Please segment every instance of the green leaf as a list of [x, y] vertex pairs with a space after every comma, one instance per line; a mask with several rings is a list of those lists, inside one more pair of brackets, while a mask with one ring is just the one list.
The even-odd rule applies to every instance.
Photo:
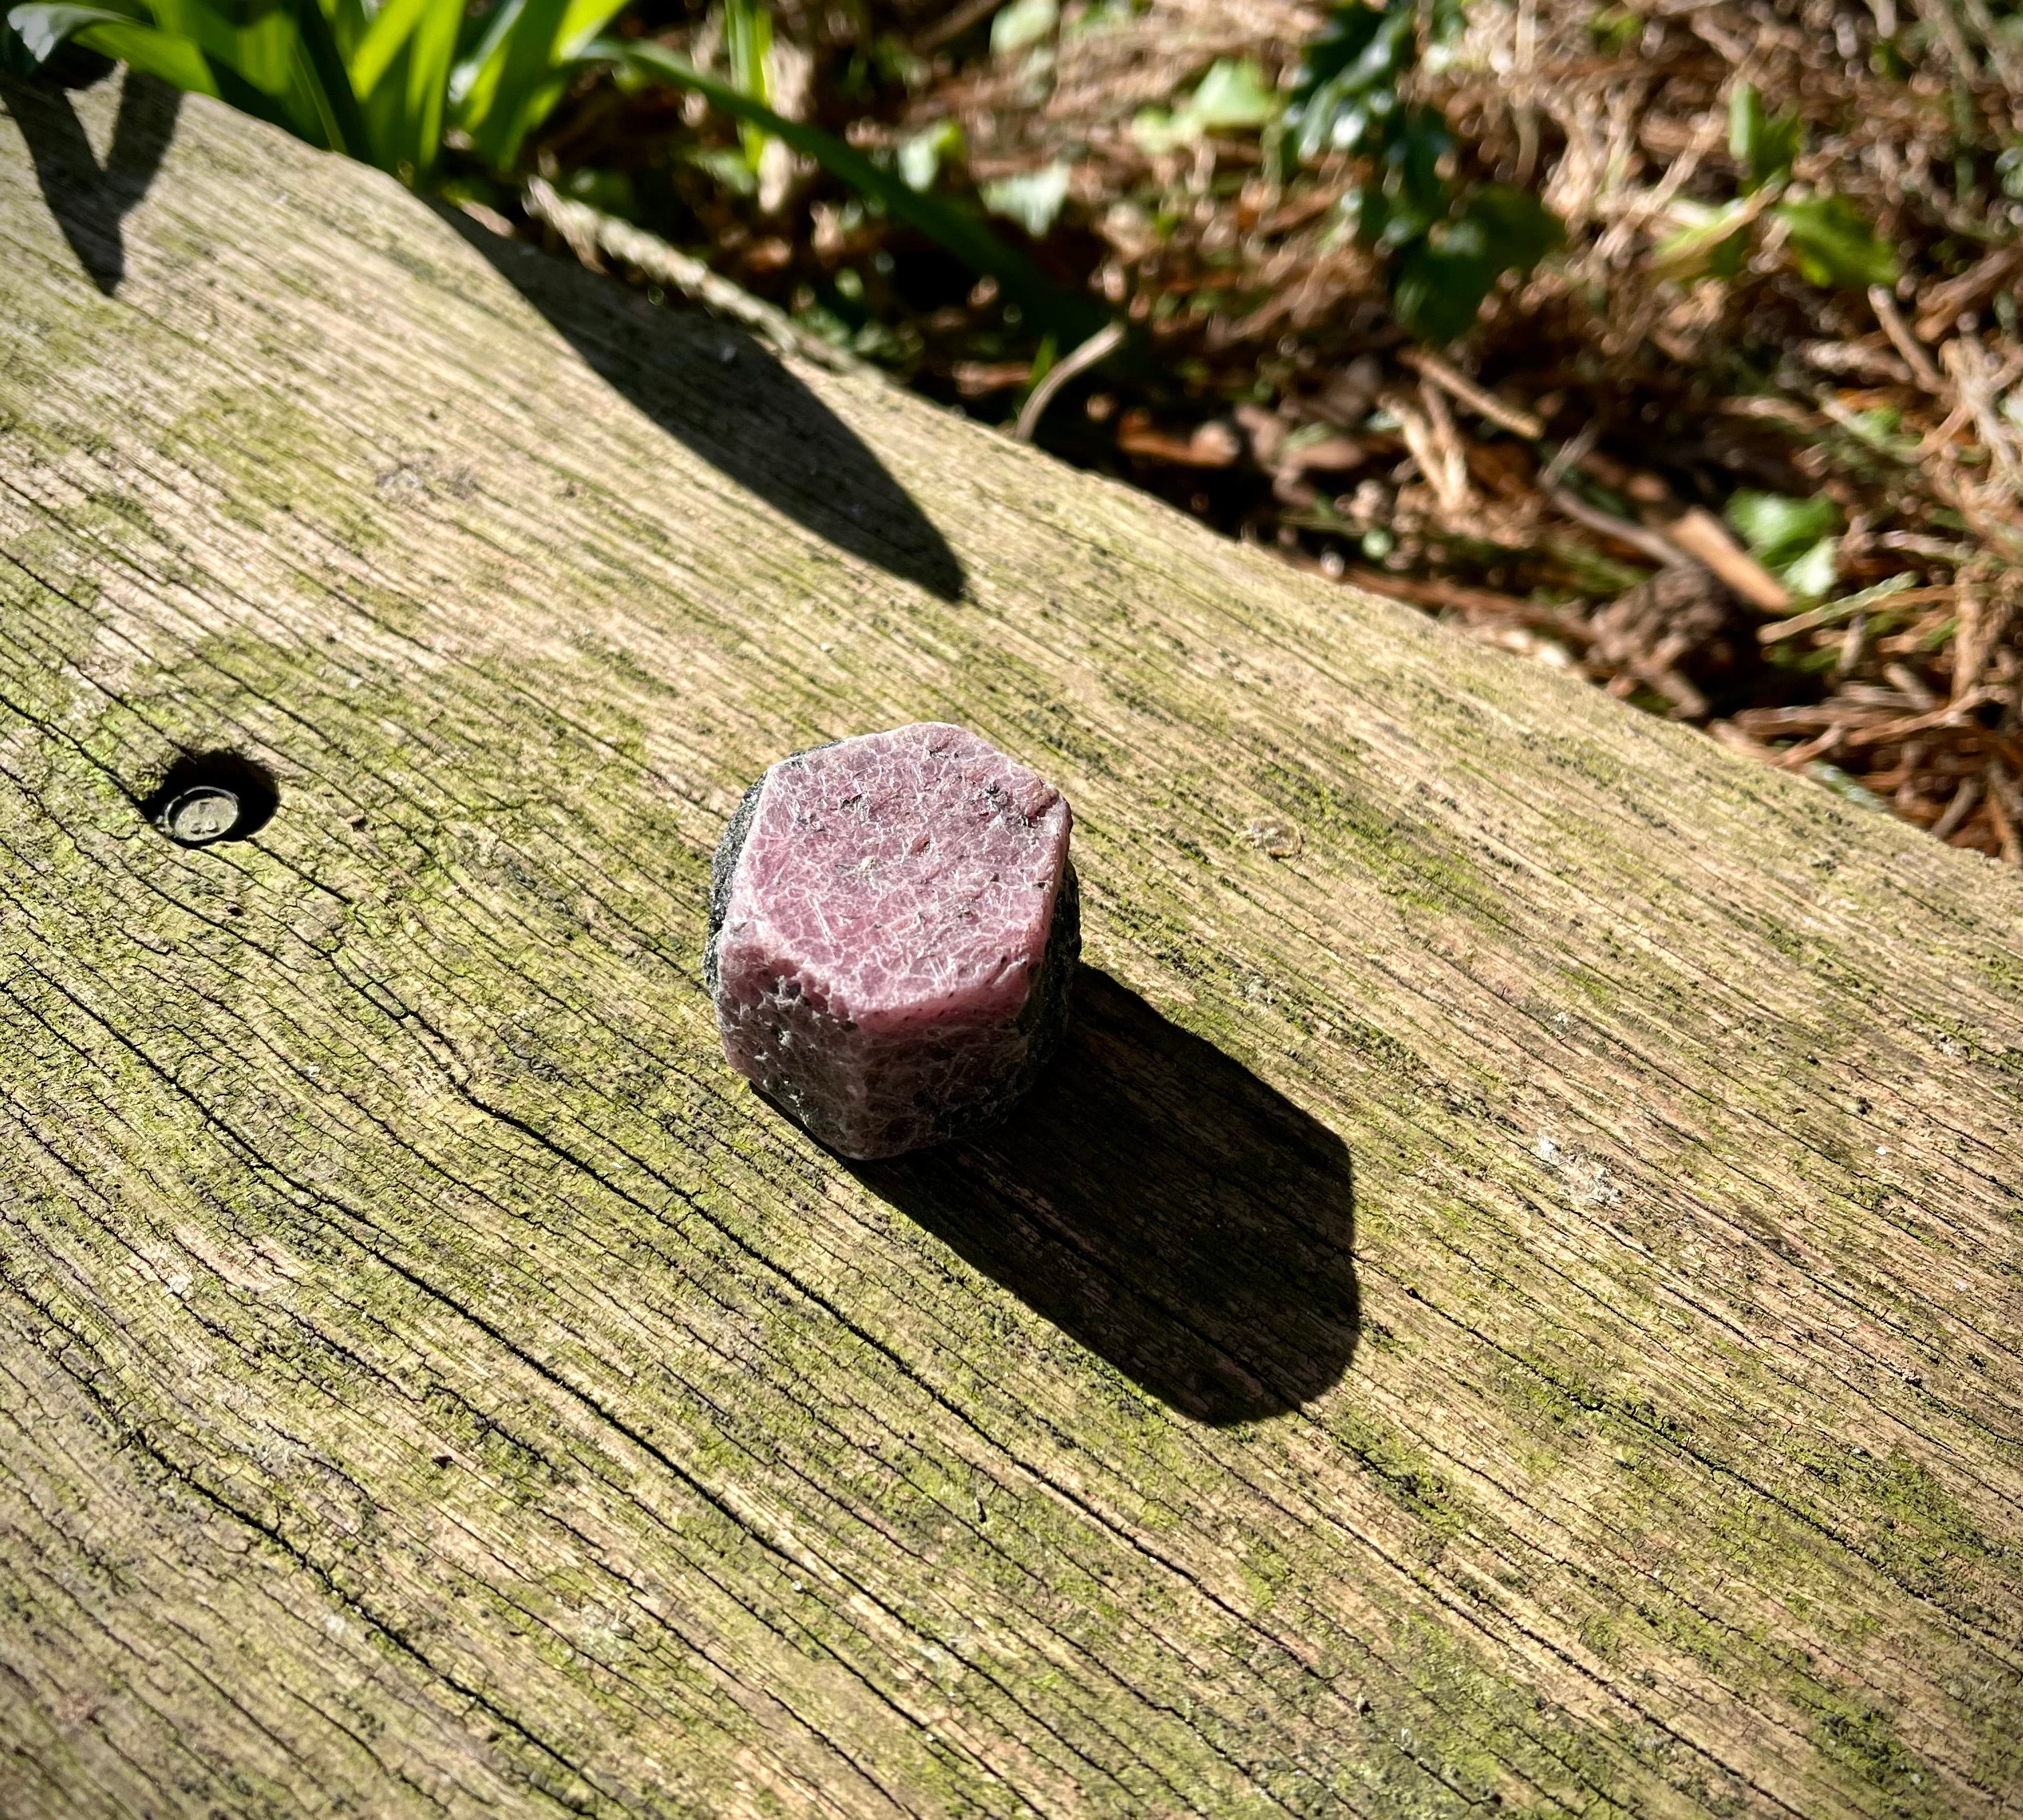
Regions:
[[1400, 324], [1420, 339], [1439, 344], [1455, 340], [1472, 326], [1481, 305], [1504, 272], [1528, 271], [1564, 239], [1564, 231], [1557, 219], [1533, 196], [1507, 185], [1490, 185], [1473, 192], [1457, 217], [1409, 246], [1399, 256], [1392, 278], [1392, 308]]
[[[196, 44], [214, 67], [227, 67], [280, 107], [280, 117], [312, 143], [324, 144], [320, 113], [310, 98], [297, 93], [301, 78], [301, 46], [287, 6], [279, 0], [235, 6], [229, 12], [211, 0], [152, 0], [149, 8], [156, 29]], [[267, 116], [276, 117], [272, 105]]]
[[465, 16], [462, 0], [389, 0], [367, 24], [349, 64], [367, 123], [375, 163], [416, 183], [426, 181], [435, 165], [440, 148], [451, 72]]
[[1747, 231], [1730, 234], [1710, 250], [1705, 263], [1706, 275], [1724, 283], [1732, 283], [1740, 276], [1752, 243], [1752, 236]]
[[455, 48], [466, 33], [482, 37], [477, 60], [455, 72], [463, 123], [496, 166], [510, 165], [525, 134], [552, 104], [580, 62], [581, 48], [601, 31], [623, 0], [507, 0], [466, 25], [464, 0], [385, 0], [368, 17], [364, 0], [38, 0], [16, 9], [40, 43], [75, 40], [190, 90], [216, 95], [245, 111], [282, 126], [314, 145], [334, 147], [415, 181], [430, 171], [439, 148]]
[[1828, 536], [1813, 544], [1778, 572], [1795, 598], [1804, 600], [1821, 600], [1831, 591], [1837, 579], [1838, 537]]
[[[146, 24], [121, 0], [108, 4], [58, 3], [17, 5], [7, 16], [26, 50], [40, 63], [69, 42], [184, 90], [221, 99], [244, 112], [319, 144], [316, 119], [290, 106], [287, 96], [276, 97], [249, 82], [229, 61], [210, 55], [187, 35]], [[229, 46], [234, 35], [231, 26], [218, 21], [217, 36]]]
[[318, 0], [294, 0], [292, 12], [301, 49], [302, 73], [318, 111], [327, 143], [333, 148], [369, 161], [370, 151], [365, 122], [330, 21]]
[[1673, 203], [1674, 216], [1698, 214], [1699, 217], [1659, 243], [1652, 257], [1652, 269], [1658, 276], [1686, 282], [1706, 274], [1730, 280], [1738, 274], [1750, 243], [1750, 215], [1740, 199], [1714, 208], [1681, 200]]
[[481, 101], [477, 91], [496, 84], [500, 51], [525, 9], [528, 0], [496, 0], [478, 12], [474, 23], [478, 27], [475, 42], [469, 46], [453, 69], [447, 97], [451, 108], [460, 115], [467, 109], [480, 109], [488, 104], [488, 94]]
[[1056, 161], [1036, 171], [1009, 177], [981, 185], [979, 194], [987, 210], [1015, 221], [1035, 239], [1043, 238], [1051, 227], [1067, 196], [1071, 169], [1064, 161]]
[[370, 97], [432, 4], [434, 0], [386, 0], [370, 20], [350, 59], [350, 71], [354, 89], [361, 99]]
[[[357, 146], [360, 123], [340, 60], [335, 59], [329, 21], [310, 0], [155, 0], [141, 16], [122, 2], [100, 9], [108, 16], [101, 22], [76, 26], [72, 35], [79, 43], [125, 60], [177, 86], [218, 96], [241, 110], [280, 126], [314, 145]], [[298, 16], [298, 8], [314, 13], [309, 22]], [[305, 24], [315, 41], [305, 42]]]
[[560, 187], [562, 192], [573, 200], [580, 201], [603, 213], [631, 221], [638, 218], [638, 199], [631, 178], [624, 171], [581, 167], [570, 174]]
[[1473, 190], [1465, 205], [1462, 218], [1481, 223], [1489, 254], [1502, 270], [1527, 272], [1564, 242], [1564, 225], [1535, 195], [1509, 185], [1491, 183]]
[[1150, 108], [1140, 110], [1132, 118], [1128, 129], [1131, 138], [1147, 156], [1156, 157], [1194, 141], [1198, 137], [1198, 123], [1183, 109], [1178, 115], [1162, 108]]
[[1352, 192], [1359, 239], [1380, 250], [1394, 250], [1417, 241], [1448, 221], [1454, 203], [1455, 188], [1440, 174], [1442, 164], [1454, 144], [1441, 115], [1431, 108], [1410, 108], [1392, 116], [1386, 126], [1382, 166], [1378, 184]]
[[900, 175], [913, 191], [923, 193], [934, 187], [944, 157], [960, 155], [964, 148], [964, 135], [959, 124], [953, 117], [942, 119], [901, 142], [897, 150], [896, 162]]
[[87, 27], [102, 24], [145, 23], [147, 16], [137, 5], [65, 3], [59, 2], [15, 5], [6, 15], [6, 22], [36, 66], [46, 63], [62, 46]]
[[506, 0], [473, 56], [459, 66], [450, 84], [455, 122], [470, 135], [479, 153], [497, 170], [510, 169], [526, 135], [556, 103], [570, 78], [588, 61], [587, 49], [624, 0]]
[[[82, 27], [75, 35], [78, 42], [133, 69], [192, 93], [225, 98], [218, 74], [200, 50], [188, 40], [115, 19], [107, 23]], [[287, 124], [273, 118], [274, 109], [264, 105], [257, 110], [257, 117], [268, 118], [276, 124]]]
[[1823, 495], [1803, 499], [1743, 489], [1730, 497], [1724, 514], [1754, 555], [1774, 570], [1779, 570], [1803, 557], [1819, 541], [1835, 533], [1841, 521], [1838, 506]]
[[1483, 254], [1476, 236], [1464, 232], [1417, 241], [1399, 255], [1392, 279], [1392, 311], [1401, 325], [1418, 340], [1443, 345], [1461, 336], [1471, 327], [1498, 275], [1494, 266]]
[[1134, 141], [1149, 155], [1154, 156], [1197, 142], [1210, 133], [1253, 130], [1270, 123], [1280, 111], [1280, 99], [1265, 82], [1261, 67], [1252, 60], [1221, 60], [1212, 65], [1193, 93], [1173, 111], [1153, 107], [1140, 110], [1129, 128]]
[[1397, 83], [1416, 60], [1415, 14], [1408, 5], [1386, 11], [1353, 3], [1336, 8], [1323, 30], [1308, 44], [1284, 113], [1292, 148], [1301, 159], [1311, 159], [1328, 151], [1352, 152], [1378, 149], [1398, 106]]
[[[725, 0], [725, 35], [731, 79], [740, 91], [763, 104], [770, 104], [766, 60], [772, 42], [772, 20], [762, 0]], [[763, 130], [748, 124], [740, 124], [740, 137], [748, 163], [756, 173], [766, 140]]]
[[1894, 285], [1900, 273], [1897, 257], [1858, 206], [1846, 197], [1815, 197], [1780, 202], [1770, 213], [1787, 228], [1787, 243], [1800, 274], [1808, 283], [1825, 288], [1864, 288], [1875, 285]]
[[741, 149], [713, 146], [683, 148], [676, 154], [683, 162], [707, 172], [726, 189], [742, 197], [756, 196], [759, 179]]
[[1282, 105], [1279, 97], [1266, 81], [1260, 65], [1253, 59], [1224, 60], [1213, 64], [1185, 105], [1184, 111], [1202, 131], [1210, 133], [1248, 130], [1262, 127], [1277, 116]]
[[1745, 174], [1752, 168], [1766, 118], [1761, 93], [1753, 83], [1737, 83], [1730, 95], [1729, 146], [1732, 155]]
[[1622, 55], [1641, 39], [1648, 24], [1641, 14], [1626, 6], [1612, 5], [1594, 14], [1588, 27], [1597, 50], [1611, 57]]
[[1385, 188], [1393, 214], [1389, 233], [1394, 236], [1423, 233], [1450, 213], [1454, 193], [1454, 186], [1441, 174], [1443, 166], [1456, 147], [1443, 116], [1431, 108], [1412, 107], [1392, 118], [1385, 155]]
[[348, 71], [369, 21], [364, 0], [324, 0], [324, 9]]
[[1427, 0], [1425, 7], [1428, 35], [1431, 45], [1444, 47], [1458, 41], [1466, 30], [1468, 0]]
[[936, 195], [917, 192], [894, 170], [883, 170], [841, 140], [810, 123], [786, 119], [654, 42], [601, 39], [587, 48], [585, 55], [612, 63], [638, 77], [664, 80], [696, 92], [734, 120], [750, 122], [782, 141], [893, 217], [928, 236], [972, 270], [997, 278], [1008, 298], [1018, 302], [1037, 327], [1057, 330], [1063, 345], [1074, 345], [1103, 325], [1107, 317], [1091, 301], [1056, 286], [1029, 260], [997, 237], [983, 221]]
[[438, 156], [446, 115], [448, 88], [465, 18], [462, 0], [432, 0], [428, 10], [418, 25], [409, 43], [399, 93], [401, 104], [399, 143], [388, 166], [394, 169], [403, 157], [412, 165], [417, 181], [427, 177]]
[[1731, 95], [1729, 144], [1731, 153], [1740, 168], [1743, 193], [1748, 194], [1769, 184], [1787, 179], [1803, 144], [1803, 122], [1794, 109], [1772, 118], [1768, 115], [1759, 92], [1753, 83], [1738, 83]]
[[1053, 33], [1059, 16], [1059, 0], [1011, 0], [1011, 3], [1001, 8], [993, 19], [990, 36], [991, 54], [1001, 57], [1012, 57], [1041, 42]]
[[33, 4], [15, 6], [7, 15], [8, 22], [36, 64], [46, 63], [65, 42], [75, 42], [189, 92], [218, 96], [218, 84], [203, 52], [185, 38], [174, 37], [137, 21], [132, 14], [110, 5], [75, 4]]

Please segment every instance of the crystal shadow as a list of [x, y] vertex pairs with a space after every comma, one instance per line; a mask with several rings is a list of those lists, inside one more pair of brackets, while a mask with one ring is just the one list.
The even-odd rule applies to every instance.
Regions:
[[1191, 1418], [1220, 1426], [1283, 1414], [1337, 1383], [1352, 1361], [1359, 1327], [1352, 1159], [1340, 1139], [1254, 1075], [1098, 969], [1083, 967], [1060, 1052], [1032, 1095], [1001, 1127], [983, 1137], [883, 1163], [849, 1165], [861, 1182], [1161, 1401]]
[[24, 134], [44, 199], [75, 256], [101, 294], [113, 295], [125, 274], [122, 219], [144, 197], [173, 140], [181, 101], [181, 92], [165, 83], [129, 71], [124, 79], [107, 164], [101, 170], [69, 96], [59, 87], [0, 79], [0, 96]]
[[664, 432], [819, 537], [949, 601], [960, 597], [966, 578], [960, 561], [924, 512], [862, 440], [752, 336], [698, 311], [664, 309], [606, 278], [485, 231], [459, 210], [441, 206], [437, 212], [569, 342], [593, 371]]

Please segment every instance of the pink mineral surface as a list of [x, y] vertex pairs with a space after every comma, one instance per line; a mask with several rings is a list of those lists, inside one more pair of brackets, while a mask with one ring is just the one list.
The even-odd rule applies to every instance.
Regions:
[[886, 1157], [979, 1128], [1001, 1116], [1030, 1084], [1060, 1032], [1080, 943], [1077, 895], [1068, 850], [1072, 813], [1059, 791], [975, 735], [953, 725], [927, 722], [844, 740], [781, 760], [746, 794], [716, 855], [706, 970], [727, 1061], [823, 1143], [851, 1158]]

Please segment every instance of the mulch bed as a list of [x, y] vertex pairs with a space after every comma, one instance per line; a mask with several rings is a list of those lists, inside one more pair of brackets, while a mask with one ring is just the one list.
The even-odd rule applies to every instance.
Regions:
[[[1324, 12], [1279, 0], [1156, 0], [1140, 7], [1026, 2], [1025, 42], [993, 51], [993, 6], [781, 6], [772, 68], [774, 104], [883, 157], [938, 133], [937, 189], [958, 196], [1035, 175], [1065, 192], [1043, 233], [994, 221], [1063, 285], [1098, 300], [1132, 332], [1120, 351], [1033, 397], [1048, 367], [1070, 354], [986, 281], [777, 146], [741, 177], [736, 131], [678, 95], [594, 84], [559, 111], [537, 155], [558, 190], [635, 221], [935, 398], [1029, 433], [1067, 460], [1122, 477], [1292, 563], [1409, 601], [1465, 630], [1927, 827], [1939, 838], [2023, 867], [2023, 346], [2015, 298], [2023, 255], [2022, 39], [1978, 0], [1892, 5], [1483, 4], [1429, 19], [1407, 97], [1440, 108], [1453, 133], [1452, 175], [1535, 191], [1566, 225], [1565, 245], [1527, 276], [1505, 278], [1467, 336], [1443, 349], [1417, 345], [1393, 318], [1384, 258], [1359, 243], [1349, 210], [1368, 163], [1333, 153], [1282, 174], [1259, 130], [1203, 130], [1176, 144], [1144, 126], [1216, 65], [1251, 62], [1266, 89], [1286, 90]], [[1767, 206], [1718, 272], [1681, 266], [1677, 236], [1747, 194], [1750, 175], [1731, 150], [1731, 108], [1743, 83], [1803, 130], [1782, 195], [1843, 198], [1894, 255], [1894, 283], [1820, 283]], [[635, 26], [720, 63], [712, 17], [677, 9]], [[516, 198], [492, 203], [534, 233]]]

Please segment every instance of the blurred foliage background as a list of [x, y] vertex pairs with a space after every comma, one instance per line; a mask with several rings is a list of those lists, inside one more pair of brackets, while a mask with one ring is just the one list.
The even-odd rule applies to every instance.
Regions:
[[1273, 0], [35, 0], [9, 11], [0, 62], [46, 79], [108, 57], [225, 100], [448, 197], [490, 228], [606, 269], [668, 302], [723, 302], [727, 280], [821, 338], [947, 404], [1143, 488], [1289, 561], [1408, 601], [1487, 641], [1594, 682], [1953, 842], [2023, 868], [2023, 617], [2016, 612], [2023, 488], [2023, 11], [2007, 0], [1432, 1], [1328, 6]]

